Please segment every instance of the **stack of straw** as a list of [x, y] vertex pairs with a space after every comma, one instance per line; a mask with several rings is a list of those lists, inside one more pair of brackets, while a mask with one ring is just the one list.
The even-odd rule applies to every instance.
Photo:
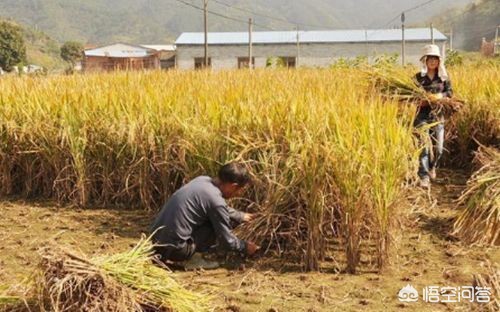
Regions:
[[491, 263], [487, 262], [485, 266], [488, 272], [485, 274], [474, 274], [474, 286], [478, 286], [484, 288], [490, 289], [490, 302], [481, 307], [481, 311], [500, 311], [500, 268], [496, 265], [492, 265]]
[[152, 263], [152, 246], [149, 240], [142, 239], [138, 245], [128, 252], [89, 259], [83, 256], [66, 251], [48, 248], [42, 251], [41, 273], [37, 283], [40, 306], [50, 311], [175, 311], [191, 312], [210, 310], [209, 296], [194, 293], [187, 290], [181, 286], [170, 276], [168, 272]]
[[482, 243], [492, 245], [500, 245], [500, 152], [497, 148], [481, 146], [476, 155], [474, 161], [481, 167], [467, 183], [467, 188], [458, 200], [460, 204], [465, 205], [465, 209], [459, 216], [454, 225], [455, 233], [470, 242]]

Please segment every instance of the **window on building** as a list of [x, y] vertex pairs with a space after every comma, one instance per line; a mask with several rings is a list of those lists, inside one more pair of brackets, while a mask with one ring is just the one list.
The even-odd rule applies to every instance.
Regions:
[[[238, 68], [248, 68], [249, 66], [249, 58], [247, 57], [238, 57]], [[254, 67], [255, 65], [255, 59], [256, 58], [252, 57], [252, 63]]]
[[292, 68], [296, 67], [296, 57], [280, 57], [283, 66], [288, 68]]
[[[200, 69], [204, 68], [204, 61], [205, 63], [204, 57], [196, 57], [198, 58], [194, 58], [194, 68], [196, 69]], [[209, 56], [208, 60], [208, 64], [207, 67], [211, 68], [211, 59]]]

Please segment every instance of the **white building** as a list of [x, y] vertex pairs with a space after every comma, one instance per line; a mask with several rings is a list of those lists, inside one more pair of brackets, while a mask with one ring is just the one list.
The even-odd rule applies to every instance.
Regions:
[[106, 71], [128, 69], [128, 70], [159, 69], [165, 69], [175, 67], [175, 45], [135, 45], [124, 43], [116, 43], [92, 49], [88, 49], [84, 51], [84, 57], [82, 65], [84, 71]]
[[[252, 32], [252, 59], [255, 67], [264, 67], [268, 58], [279, 57], [288, 67], [295, 67], [298, 61], [299, 66], [313, 66], [326, 67], [340, 58], [354, 58], [358, 56], [366, 56], [371, 59], [383, 54], [401, 54], [402, 33], [401, 29], [386, 29], [382, 30], [344, 30], [322, 31], [286, 31]], [[249, 34], [245, 32], [210, 32], [208, 36], [208, 48], [209, 64], [212, 68], [221, 69], [248, 67], [249, 43]], [[204, 32], [196, 33], [182, 33], [175, 42], [176, 48], [177, 67], [181, 69], [189, 69], [201, 67], [204, 62]], [[419, 60], [423, 45], [431, 43], [431, 32], [429, 28], [411, 28], [405, 30], [405, 60], [409, 63], [415, 63]], [[436, 44], [441, 45], [445, 43], [448, 38], [435, 28], [432, 33]]]

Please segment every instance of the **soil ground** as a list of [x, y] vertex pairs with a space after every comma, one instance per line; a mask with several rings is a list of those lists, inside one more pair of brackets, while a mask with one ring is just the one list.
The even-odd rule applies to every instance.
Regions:
[[[391, 264], [383, 274], [365, 272], [355, 275], [332, 271], [308, 273], [295, 269], [297, 265], [286, 259], [264, 258], [245, 261], [245, 268], [233, 269], [222, 268], [213, 271], [185, 272], [176, 270], [173, 274], [177, 280], [193, 290], [212, 291], [215, 295], [216, 311], [440, 311], [472, 311], [481, 307], [462, 303], [424, 303], [421, 295], [417, 303], [400, 303], [396, 295], [403, 286], [410, 284], [420, 292], [424, 286], [468, 286], [473, 284], [473, 274], [485, 272], [484, 262], [498, 263], [500, 259], [500, 248], [489, 248], [466, 245], [451, 235], [453, 219], [459, 210], [454, 202], [462, 190], [466, 179], [466, 174], [441, 170], [440, 177], [429, 192], [417, 191], [409, 200], [409, 207], [403, 207], [408, 213], [400, 224], [400, 231], [392, 244]], [[0, 284], [7, 288], [22, 282], [35, 269], [39, 259], [37, 249], [51, 241], [82, 251], [90, 255], [125, 251], [137, 242], [142, 232], [146, 231], [154, 215], [140, 210], [89, 209], [61, 208], [49, 202], [29, 202], [13, 199], [0, 202]]]

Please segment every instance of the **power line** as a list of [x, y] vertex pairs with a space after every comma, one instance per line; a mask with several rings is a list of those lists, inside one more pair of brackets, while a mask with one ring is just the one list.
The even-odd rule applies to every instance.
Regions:
[[223, 6], [236, 10], [247, 13], [249, 13], [255, 16], [258, 16], [277, 21], [292, 25], [297, 25], [311, 27], [320, 28], [325, 29], [326, 27], [322, 25], [317, 25], [301, 23], [287, 20], [287, 19], [277, 17], [264, 14], [255, 12], [255, 11], [233, 6], [219, 0], [211, 0]]
[[[209, 10], [207, 10], [207, 12], [213, 15], [230, 20], [246, 24], [248, 24], [248, 22], [247, 21], [232, 17], [224, 15], [220, 13]], [[174, 0], [183, 4], [199, 10], [204, 11], [204, 8], [201, 7], [193, 4], [189, 2], [182, 0]], [[254, 23], [253, 24], [253, 25], [261, 27], [265, 29], [273, 30], [275, 30], [267, 26]]]
[[426, 2], [419, 5], [413, 7], [404, 11], [406, 13], [411, 11], [422, 7], [436, 0], [430, 0]]
[[432, 2], [436, 1], [437, 0], [430, 0], [423, 3], [419, 4], [415, 6], [404, 10], [399, 13], [393, 18], [388, 22], [382, 26], [376, 28], [384, 28], [389, 26], [389, 25], [400, 17], [401, 13], [407, 13], [411, 11], [415, 10], [424, 6]]
[[[323, 25], [301, 23], [265, 14], [255, 12], [255, 11], [238, 7], [233, 6], [229, 4], [219, 0], [210, 0], [212, 1], [226, 7], [239, 11], [252, 14], [252, 15], [261, 17], [277, 21], [291, 25], [295, 25], [318, 28], [323, 29], [328, 29], [330, 28]], [[223, 18], [241, 23], [249, 23], [245, 20], [243, 20], [216, 12], [209, 10], [206, 11], [213, 15]], [[409, 12], [415, 10], [437, 0], [429, 0], [425, 2], [404, 10], [401, 12]], [[174, 0], [176, 1], [196, 9], [203, 11], [204, 9], [201, 7], [184, 0]], [[389, 25], [400, 17], [400, 14], [398, 14], [389, 21], [382, 26], [376, 28], [384, 28], [389, 26]], [[252, 25], [258, 26], [265, 29], [272, 30], [276, 30], [265, 25], [254, 23]], [[376, 30], [374, 33], [370, 34], [370, 36], [377, 32]]]
[[400, 18], [401, 14], [409, 12], [415, 10], [424, 6], [430, 3], [436, 1], [434, 0], [429, 0], [425, 2], [412, 7], [404, 10], [400, 13], [399, 13], [393, 18], [388, 22], [382, 26], [378, 27], [380, 29], [371, 33], [367, 38], [367, 39], [372, 36], [378, 32], [382, 29], [384, 29], [390, 25], [393, 22], [399, 18]]

